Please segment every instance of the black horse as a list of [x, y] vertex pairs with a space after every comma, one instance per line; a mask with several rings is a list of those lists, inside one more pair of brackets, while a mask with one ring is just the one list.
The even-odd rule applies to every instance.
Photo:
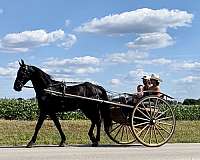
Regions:
[[[31, 140], [27, 145], [27, 147], [32, 147], [36, 140], [38, 132], [40, 129], [45, 119], [49, 116], [53, 121], [59, 132], [61, 137], [61, 141], [59, 146], [64, 146], [66, 139], [65, 135], [62, 130], [59, 120], [56, 113], [61, 112], [74, 111], [72, 110], [81, 109], [84, 114], [85, 114], [87, 118], [91, 120], [91, 126], [88, 133], [89, 137], [92, 142], [92, 146], [98, 146], [98, 142], [100, 141], [100, 131], [102, 119], [104, 122], [104, 129], [107, 133], [108, 128], [111, 123], [109, 106], [105, 103], [101, 103], [75, 98], [68, 98], [54, 95], [46, 93], [43, 89], [49, 89], [60, 92], [93, 98], [98, 98], [104, 100], [108, 100], [107, 94], [104, 88], [100, 86], [87, 82], [80, 84], [72, 86], [66, 86], [61, 82], [53, 80], [50, 75], [44, 72], [40, 69], [34, 66], [30, 66], [25, 64], [23, 60], [21, 60], [19, 70], [18, 70], [16, 79], [14, 83], [14, 89], [17, 91], [21, 91], [23, 86], [30, 80], [32, 83], [36, 93], [36, 97], [38, 101], [38, 105], [40, 110], [38, 121], [36, 125], [34, 134]], [[95, 136], [93, 132], [96, 124], [97, 132]]]

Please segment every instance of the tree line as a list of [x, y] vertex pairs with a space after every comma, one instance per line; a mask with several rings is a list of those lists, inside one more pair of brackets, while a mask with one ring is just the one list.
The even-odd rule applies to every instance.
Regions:
[[191, 99], [187, 98], [186, 100], [185, 98], [182, 104], [185, 105], [200, 105], [200, 99]]

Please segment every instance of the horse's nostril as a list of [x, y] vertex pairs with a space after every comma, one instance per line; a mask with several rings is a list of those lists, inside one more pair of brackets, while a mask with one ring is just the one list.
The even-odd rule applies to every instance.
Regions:
[[15, 89], [13, 90], [20, 91], [21, 91], [22, 87], [22, 84], [20, 83], [15, 83], [13, 88]]

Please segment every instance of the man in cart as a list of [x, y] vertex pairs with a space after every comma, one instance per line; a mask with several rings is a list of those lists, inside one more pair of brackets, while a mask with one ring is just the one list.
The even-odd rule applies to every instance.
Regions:
[[138, 85], [137, 88], [137, 94], [136, 92], [133, 96], [133, 104], [136, 104], [141, 98], [146, 96], [153, 95], [160, 97], [160, 87], [159, 85], [161, 81], [162, 83], [162, 81], [158, 75], [153, 74], [150, 76], [144, 76], [142, 77], [143, 83], [143, 85]]
[[160, 82], [162, 82], [162, 81], [158, 75], [152, 74], [150, 78], [151, 86], [149, 88], [150, 95], [154, 95], [160, 97], [161, 96], [160, 91], [161, 93], [160, 88]]

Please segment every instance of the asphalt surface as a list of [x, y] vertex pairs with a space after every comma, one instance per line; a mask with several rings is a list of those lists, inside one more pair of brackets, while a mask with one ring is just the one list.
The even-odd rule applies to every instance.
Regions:
[[101, 145], [98, 147], [91, 147], [87, 145], [71, 145], [66, 147], [48, 146], [36, 146], [33, 148], [25, 148], [24, 146], [14, 147], [0, 147], [0, 160], [67, 160], [112, 160], [169, 160], [200, 160], [200, 144], [165, 144], [164, 146], [156, 148], [150, 148], [135, 144], [133, 145], [120, 146], [118, 145]]

